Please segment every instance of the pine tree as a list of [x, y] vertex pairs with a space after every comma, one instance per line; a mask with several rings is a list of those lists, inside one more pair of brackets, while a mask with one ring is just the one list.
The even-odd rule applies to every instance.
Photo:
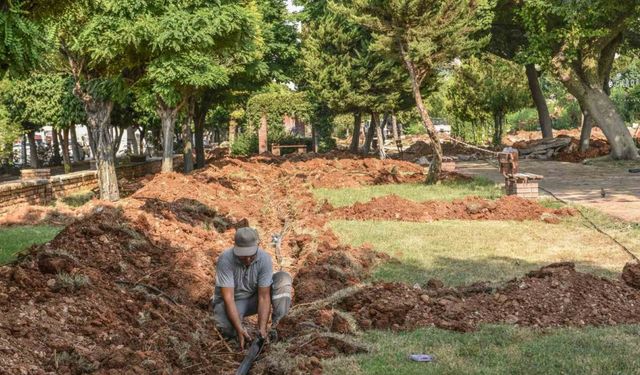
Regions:
[[375, 40], [374, 49], [387, 52], [387, 57], [396, 62], [397, 66], [404, 66], [411, 80], [414, 99], [424, 125], [434, 150], [434, 156], [429, 170], [428, 183], [434, 183], [439, 177], [443, 155], [438, 135], [423, 102], [422, 91], [425, 83], [432, 79], [442, 66], [476, 51], [487, 42], [479, 33], [489, 27], [491, 19], [490, 5], [483, 1], [453, 0], [355, 0], [350, 4], [335, 7], [371, 31]]

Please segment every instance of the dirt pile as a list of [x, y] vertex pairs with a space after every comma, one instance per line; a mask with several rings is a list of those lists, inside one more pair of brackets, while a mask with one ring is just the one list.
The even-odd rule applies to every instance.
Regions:
[[330, 215], [335, 218], [358, 220], [381, 220], [426, 221], [460, 219], [465, 220], [541, 220], [551, 223], [558, 223], [560, 217], [575, 215], [575, 210], [566, 208], [558, 209], [546, 208], [534, 201], [512, 196], [502, 197], [495, 201], [488, 200], [476, 197], [470, 197], [450, 202], [434, 201], [417, 202], [404, 199], [395, 195], [374, 198], [367, 203], [357, 203], [351, 206], [334, 209]]
[[[205, 169], [189, 175], [165, 174], [142, 180], [131, 196], [118, 202], [118, 207], [95, 200], [81, 209], [64, 214], [62, 224], [72, 223], [47, 246], [38, 247], [12, 265], [0, 268], [0, 310], [4, 320], [0, 325], [0, 368], [10, 373], [77, 373], [94, 371], [120, 373], [126, 369], [139, 373], [223, 373], [232, 371], [241, 358], [215, 334], [208, 306], [213, 289], [215, 262], [218, 254], [232, 243], [234, 227], [247, 222], [259, 228], [263, 247], [273, 252], [268, 240], [271, 234], [280, 232], [288, 222], [289, 231], [282, 249], [285, 268], [294, 274], [305, 263], [305, 271], [296, 278], [299, 300], [324, 297], [363, 279], [377, 258], [371, 251], [339, 246], [337, 237], [325, 227], [327, 206], [315, 201], [309, 189], [313, 186], [359, 186], [379, 183], [414, 182], [424, 180], [423, 169], [409, 162], [386, 161], [333, 154], [320, 158], [303, 155], [286, 158], [259, 157], [247, 159], [231, 159], [221, 155], [210, 155], [213, 161]], [[26, 211], [5, 219], [15, 224], [38, 223], [55, 213], [50, 207], [42, 210]], [[336, 346], [339, 339], [317, 338], [308, 348]], [[308, 358], [300, 361], [315, 369], [314, 361]], [[344, 346], [335, 353], [351, 350]]]
[[622, 280], [628, 285], [636, 289], [640, 289], [640, 264], [636, 263], [627, 263], [623, 269], [622, 276]]
[[[585, 152], [580, 152], [580, 131], [575, 130], [565, 130], [554, 132], [554, 137], [564, 137], [569, 139], [569, 144], [561, 148], [550, 156], [552, 160], [571, 162], [580, 162], [586, 159], [609, 155], [611, 148], [609, 144], [600, 130], [595, 128], [590, 141], [590, 148]], [[521, 132], [514, 134], [508, 135], [503, 144], [519, 149], [528, 149], [541, 143], [541, 136], [539, 132]]]
[[630, 324], [640, 322], [640, 292], [621, 283], [575, 271], [574, 265], [570, 263], [551, 264], [529, 274], [525, 277], [516, 279], [497, 289], [490, 288], [482, 284], [455, 289], [441, 288], [414, 289], [402, 284], [392, 283], [375, 284], [343, 300], [339, 305], [355, 316], [361, 329], [375, 328], [380, 329], [388, 328], [396, 330], [435, 325], [441, 328], [468, 332], [483, 323], [504, 323], [536, 327]]
[[176, 267], [179, 250], [154, 241], [148, 237], [143, 224], [128, 221], [120, 210], [113, 208], [99, 208], [95, 214], [68, 227], [46, 247], [35, 248], [15, 265], [0, 268], [0, 310], [3, 317], [0, 339], [0, 366], [9, 373], [81, 373], [98, 371], [115, 373], [125, 371], [136, 373], [169, 372], [174, 373], [207, 373], [212, 368], [229, 368], [225, 361], [236, 359], [216, 335], [209, 313], [191, 304], [189, 292], [183, 288], [182, 275]]
[[371, 268], [382, 259], [389, 257], [374, 252], [369, 249], [355, 249], [343, 246], [331, 246], [324, 242], [319, 248], [317, 253], [312, 253], [300, 266], [293, 283], [295, 294], [294, 299], [295, 303], [304, 303], [324, 298], [342, 289], [359, 283], [368, 276]]
[[[487, 156], [487, 154], [454, 141], [448, 140], [444, 140], [441, 144], [444, 156], [457, 157], [466, 160], [475, 160]], [[412, 160], [424, 156], [429, 157], [434, 153], [428, 139], [417, 137], [419, 138], [408, 139], [406, 143], [411, 145], [405, 149], [402, 156], [403, 156], [404, 160]], [[490, 149], [494, 148], [491, 146], [484, 146], [483, 144], [482, 148]], [[392, 156], [395, 157], [400, 157], [400, 154]]]

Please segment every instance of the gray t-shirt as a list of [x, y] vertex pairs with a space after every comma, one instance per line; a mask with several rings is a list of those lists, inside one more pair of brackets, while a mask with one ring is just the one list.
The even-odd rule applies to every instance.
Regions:
[[227, 287], [234, 287], [234, 300], [248, 299], [257, 293], [259, 287], [270, 287], [272, 283], [273, 269], [271, 256], [262, 249], [258, 250], [256, 259], [248, 266], [243, 265], [237, 257], [233, 253], [233, 248], [226, 250], [219, 256], [216, 267], [216, 282], [214, 298], [214, 304], [222, 301], [220, 288]]

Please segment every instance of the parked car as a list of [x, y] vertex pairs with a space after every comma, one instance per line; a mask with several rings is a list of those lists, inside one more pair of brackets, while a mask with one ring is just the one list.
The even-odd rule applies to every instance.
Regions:
[[439, 118], [433, 118], [432, 120], [434, 124], [435, 130], [441, 133], [451, 134], [451, 126], [447, 123], [445, 119]]

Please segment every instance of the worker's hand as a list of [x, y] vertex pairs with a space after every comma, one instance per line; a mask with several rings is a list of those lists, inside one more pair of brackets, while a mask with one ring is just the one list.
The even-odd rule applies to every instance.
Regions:
[[267, 339], [268, 335], [267, 337], [267, 332], [266, 328], [264, 329], [260, 329], [260, 333], [259, 331], [260, 336], [264, 339]]
[[238, 339], [240, 348], [242, 350], [244, 350], [246, 341], [251, 342], [252, 340], [251, 336], [249, 335], [247, 331], [243, 328], [242, 330], [237, 332]]

